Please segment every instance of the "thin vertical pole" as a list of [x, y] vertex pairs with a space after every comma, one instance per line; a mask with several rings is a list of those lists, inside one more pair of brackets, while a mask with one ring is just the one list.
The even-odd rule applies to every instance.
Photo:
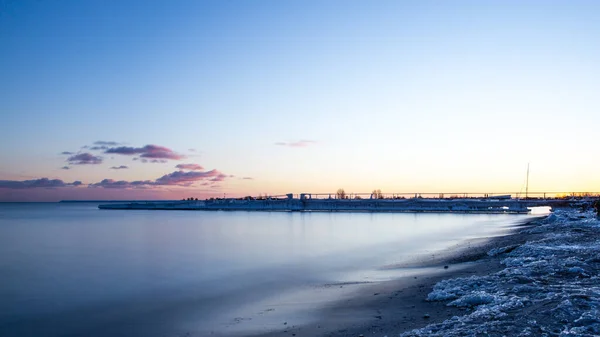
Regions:
[[527, 173], [526, 188], [526, 200], [528, 197], [528, 191], [529, 175], [529, 164], [528, 162]]

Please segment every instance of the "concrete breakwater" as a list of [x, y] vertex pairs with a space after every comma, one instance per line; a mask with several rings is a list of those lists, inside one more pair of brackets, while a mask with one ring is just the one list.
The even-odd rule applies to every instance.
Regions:
[[516, 213], [520, 214], [529, 212], [528, 203], [523, 201], [513, 199], [499, 200], [493, 200], [481, 198], [457, 199], [429, 199], [423, 198], [401, 199], [330, 199], [289, 198], [285, 199], [265, 199], [261, 200], [233, 199], [198, 200], [159, 202], [136, 202], [117, 204], [105, 204], [99, 205], [99, 209], [160, 210], [218, 210], [241, 211], [316, 211], [333, 212], [337, 211], [344, 212], [432, 212], [455, 213]]

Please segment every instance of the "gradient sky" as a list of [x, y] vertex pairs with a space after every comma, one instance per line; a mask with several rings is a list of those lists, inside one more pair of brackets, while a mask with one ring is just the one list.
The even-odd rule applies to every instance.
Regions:
[[56, 1], [0, 0], [0, 201], [52, 201], [64, 199], [176, 199], [187, 197], [232, 196], [310, 192], [333, 192], [342, 186], [347, 192], [368, 192], [378, 187], [384, 192], [511, 192], [523, 189], [528, 161], [531, 165], [530, 191], [600, 191], [598, 136], [600, 115], [600, 1], [122, 1], [88, 0]]

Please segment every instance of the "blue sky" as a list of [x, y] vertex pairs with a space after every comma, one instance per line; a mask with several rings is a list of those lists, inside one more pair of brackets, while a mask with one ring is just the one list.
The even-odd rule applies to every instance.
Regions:
[[[387, 192], [517, 191], [522, 188], [527, 162], [531, 162], [531, 190], [599, 191], [596, 131], [600, 123], [599, 107], [600, 4], [593, 1], [191, 1], [0, 1], [0, 159], [0, 200], [54, 200], [62, 198], [116, 197], [164, 198], [269, 193], [332, 192], [341, 187], [354, 192], [367, 192], [377, 187]], [[181, 171], [176, 165], [196, 163], [204, 168], [196, 173], [217, 172], [227, 177], [203, 185], [216, 174], [200, 175], [168, 185], [89, 187], [106, 179], [125, 182], [150, 181]], [[178, 159], [160, 157], [159, 163], [142, 162], [141, 153], [126, 155], [91, 149], [97, 141], [118, 143], [106, 148], [161, 146], [179, 155]], [[88, 165], [68, 162], [64, 151], [101, 157]], [[51, 187], [34, 183], [42, 178], [59, 179], [66, 185]], [[80, 180], [81, 186], [67, 185]]]

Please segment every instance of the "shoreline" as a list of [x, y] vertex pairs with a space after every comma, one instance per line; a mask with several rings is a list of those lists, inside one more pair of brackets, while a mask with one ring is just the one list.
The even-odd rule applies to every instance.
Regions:
[[386, 267], [392, 269], [415, 268], [422, 272], [417, 276], [406, 276], [392, 280], [363, 285], [353, 293], [351, 297], [343, 298], [319, 309], [319, 321], [310, 324], [287, 327], [283, 330], [252, 335], [258, 337], [318, 336], [329, 337], [356, 336], [390, 336], [425, 327], [430, 324], [441, 323], [450, 318], [464, 313], [463, 309], [449, 306], [441, 302], [426, 301], [427, 295], [437, 283], [443, 280], [461, 277], [480, 276], [498, 272], [503, 268], [498, 257], [487, 256], [490, 250], [498, 248], [523, 244], [534, 237], [522, 231], [536, 225], [546, 216], [540, 216], [513, 225], [509, 234], [491, 237], [465, 240], [453, 247], [437, 253], [433, 256], [424, 254], [408, 262]]

